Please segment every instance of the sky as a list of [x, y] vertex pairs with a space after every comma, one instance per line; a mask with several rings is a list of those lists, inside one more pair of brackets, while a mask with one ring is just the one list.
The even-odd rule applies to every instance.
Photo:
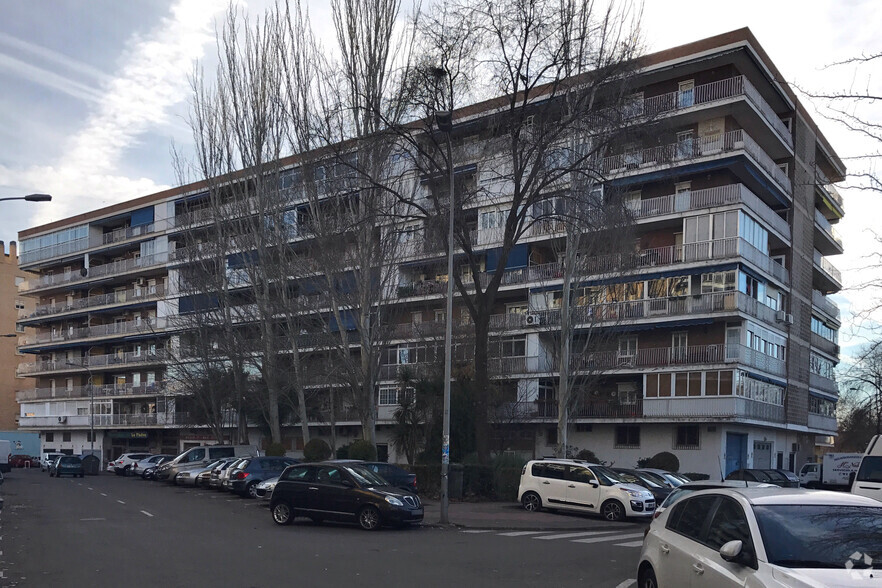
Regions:
[[[39, 2], [3, 2], [0, 15], [0, 198], [40, 192], [53, 194], [52, 203], [3, 202], [0, 217], [0, 240], [11, 241], [23, 229], [162, 190], [176, 184], [171, 153], [173, 145], [186, 149], [192, 142], [187, 122], [190, 76], [197, 60], [211, 60], [215, 50], [215, 31], [228, 6], [227, 0], [141, 0], [132, 3], [115, 0], [43, 0]], [[656, 51], [748, 25], [784, 76], [810, 91], [869, 86], [879, 89], [881, 75], [869, 78], [850, 67], [824, 68], [829, 64], [858, 55], [882, 51], [882, 2], [875, 0], [741, 0], [737, 1], [645, 0], [643, 26], [647, 51]], [[830, 259], [843, 273], [846, 288], [837, 299], [845, 310], [841, 341], [846, 352], [862, 342], [866, 331], [856, 331], [848, 318], [848, 309], [862, 309], [871, 303], [871, 294], [856, 287], [872, 275], [867, 254], [880, 249], [871, 231], [882, 216], [881, 193], [844, 189], [846, 216], [837, 228], [844, 237], [846, 254]], [[862, 139], [818, 115], [815, 119], [837, 152], [844, 158], [879, 151], [881, 146]], [[306, 0], [319, 38], [332, 39], [328, 0]], [[270, 0], [252, 0], [238, 6], [252, 14], [259, 14]], [[864, 115], [882, 124], [879, 110]], [[845, 159], [852, 169], [860, 165]]]

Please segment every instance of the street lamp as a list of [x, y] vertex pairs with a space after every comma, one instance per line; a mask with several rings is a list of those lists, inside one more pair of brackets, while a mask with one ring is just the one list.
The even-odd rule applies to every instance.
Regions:
[[29, 194], [29, 195], [18, 197], [6, 197], [0, 198], [0, 201], [17, 200], [23, 200], [31, 202], [46, 202], [52, 200], [52, 196], [48, 194]]

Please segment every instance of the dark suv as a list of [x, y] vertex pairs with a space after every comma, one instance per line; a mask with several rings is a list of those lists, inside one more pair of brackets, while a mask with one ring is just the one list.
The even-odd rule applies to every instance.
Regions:
[[274, 489], [270, 505], [273, 520], [280, 525], [290, 524], [296, 516], [310, 517], [315, 523], [326, 519], [347, 522], [356, 522], [365, 530], [377, 530], [384, 522], [402, 525], [422, 522], [424, 514], [423, 508], [418, 495], [389, 485], [387, 481], [359, 463], [318, 463], [294, 465], [284, 471]]
[[295, 459], [283, 457], [255, 457], [242, 460], [230, 473], [230, 490], [244, 497], [257, 498], [256, 485], [262, 481], [279, 476], [286, 467], [298, 463]]

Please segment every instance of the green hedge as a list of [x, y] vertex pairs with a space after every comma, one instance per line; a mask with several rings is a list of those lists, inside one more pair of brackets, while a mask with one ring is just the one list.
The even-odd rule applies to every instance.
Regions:
[[[507, 466], [497, 467], [487, 465], [467, 464], [462, 466], [463, 500], [475, 499], [509, 501], [516, 501], [522, 466], [514, 467]], [[440, 496], [441, 465], [414, 465], [401, 467], [417, 475], [417, 484], [421, 495], [433, 497]], [[451, 486], [451, 497], [453, 488]]]

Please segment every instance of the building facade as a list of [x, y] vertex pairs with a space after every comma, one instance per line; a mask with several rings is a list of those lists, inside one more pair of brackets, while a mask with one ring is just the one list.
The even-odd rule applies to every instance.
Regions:
[[[827, 257], [842, 253], [842, 243], [833, 226], [845, 213], [834, 184], [845, 179], [845, 168], [749, 31], [744, 29], [646, 56], [639, 74], [641, 88], [631, 106], [637, 113], [652, 112], [665, 126], [655, 137], [611, 150], [600, 164], [605, 189], [623, 194], [636, 232], [629, 263], [613, 272], [603, 256], [588, 260], [576, 302], [593, 320], [601, 315], [616, 323], [611, 345], [576, 359], [600, 374], [572, 417], [568, 444], [624, 466], [664, 450], [677, 454], [683, 470], [713, 475], [742, 467], [798, 467], [837, 431], [834, 411], [839, 392], [832, 371], [838, 361], [839, 310], [827, 296], [841, 290], [841, 275]], [[182, 247], [200, 219], [186, 204], [198, 201], [206, 188], [193, 184], [20, 232], [20, 266], [39, 275], [20, 286], [20, 295], [33, 298], [37, 307], [18, 324], [36, 329], [20, 350], [35, 357], [17, 368], [19, 374], [35, 378], [35, 386], [18, 391], [21, 428], [42, 432], [44, 447], [79, 452], [93, 444], [107, 458], [134, 449], [173, 451], [212, 438], [187, 410], [187, 399], [169, 386], [169, 352], [179, 343], [176, 320], [194, 300], [177, 289]], [[562, 237], [546, 224], [535, 224], [509, 257], [491, 325], [495, 349], [493, 379], [516, 392], [506, 405], [516, 439], [505, 448], [532, 456], [550, 454], [558, 442], [553, 346], [562, 288], [553, 243]], [[426, 359], [424, 333], [443, 322], [446, 263], [427, 226], [411, 223], [396, 229], [407, 249], [390, 261], [395, 284], [384, 303], [394, 305], [400, 318], [386, 344], [375, 398], [380, 450], [401, 461], [389, 443], [402, 366], [417, 368]], [[488, 272], [496, 269], [493, 249], [499, 246], [498, 220], [507, 206], [499, 200], [474, 204], [473, 242]], [[492, 161], [461, 161], [461, 180], [481, 185]], [[297, 426], [286, 432], [289, 449], [297, 451]], [[355, 431], [358, 420], [340, 418], [340, 431]], [[316, 434], [327, 435], [327, 422], [315, 421]], [[227, 274], [236, 272], [229, 256]]]
[[18, 295], [19, 284], [34, 276], [19, 269], [17, 254], [17, 246], [15, 241], [10, 242], [8, 248], [0, 240], [0, 300], [4, 301], [0, 317], [0, 363], [0, 431], [12, 431], [18, 428], [20, 408], [16, 400], [16, 390], [33, 387], [34, 383], [32, 379], [19, 376], [17, 372], [18, 364], [24, 359], [17, 348], [20, 338], [31, 334], [31, 330], [17, 323], [18, 319], [29, 315], [34, 310], [34, 300]]

